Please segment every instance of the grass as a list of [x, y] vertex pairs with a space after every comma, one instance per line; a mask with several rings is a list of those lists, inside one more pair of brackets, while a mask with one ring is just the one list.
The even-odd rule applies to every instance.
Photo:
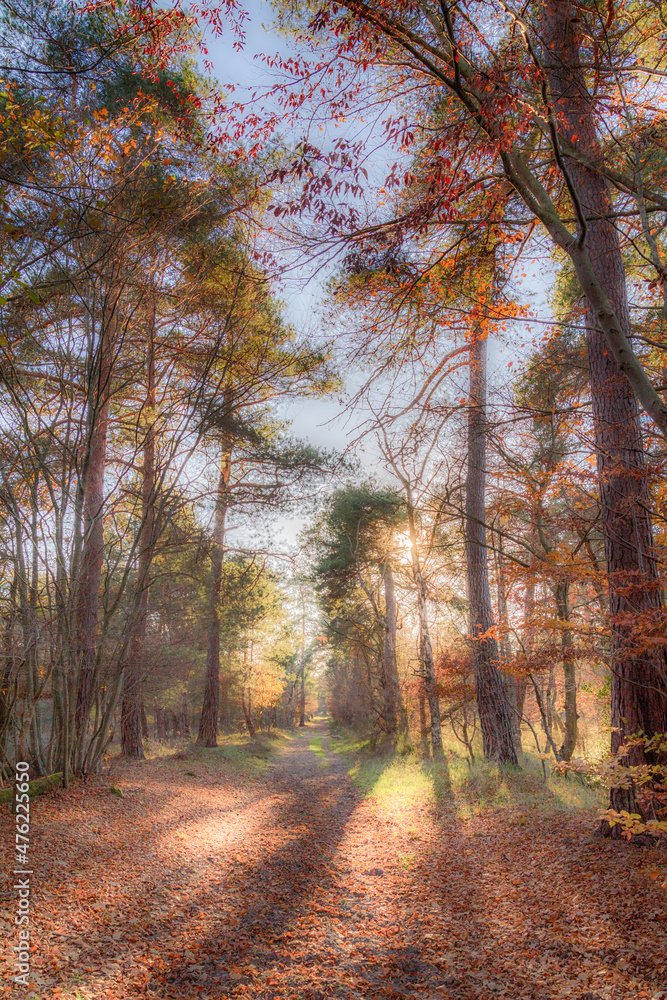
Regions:
[[318, 765], [321, 767], [329, 767], [326, 753], [323, 748], [322, 737], [315, 737], [309, 741], [309, 749], [318, 756]]
[[[258, 776], [270, 767], [276, 755], [285, 742], [293, 738], [293, 734], [280, 730], [272, 730], [268, 732], [258, 732], [254, 739], [245, 734], [218, 734], [217, 740], [218, 744], [215, 748], [207, 748], [197, 745], [194, 741], [182, 740], [159, 743], [155, 741], [148, 741], [145, 748], [146, 758], [161, 765], [177, 761], [182, 762], [184, 775], [195, 779], [200, 773], [218, 769], [222, 767], [251, 776]], [[107, 763], [113, 765], [120, 761], [119, 757], [107, 758]]]
[[258, 733], [254, 739], [232, 735], [218, 736], [218, 746], [214, 748], [203, 748], [193, 744], [185, 753], [185, 759], [190, 767], [199, 761], [210, 765], [223, 762], [236, 770], [252, 775], [259, 775], [269, 767], [282, 745], [292, 737], [290, 733], [274, 730], [269, 733]]
[[538, 809], [544, 814], [585, 811], [604, 807], [604, 791], [583, 784], [576, 776], [561, 776], [551, 772], [547, 763], [545, 777], [541, 760], [534, 754], [524, 752], [520, 768], [503, 767], [478, 759], [472, 762], [458, 752], [458, 747], [453, 738], [448, 743], [445, 733], [445, 760], [441, 765], [423, 761], [417, 751], [402, 752], [390, 747], [374, 749], [370, 739], [348, 730], [336, 729], [335, 735], [341, 738], [331, 741], [331, 749], [345, 759], [350, 776], [362, 795], [382, 802], [410, 804], [431, 804], [460, 818], [492, 812], [504, 811], [525, 822], [525, 814]]

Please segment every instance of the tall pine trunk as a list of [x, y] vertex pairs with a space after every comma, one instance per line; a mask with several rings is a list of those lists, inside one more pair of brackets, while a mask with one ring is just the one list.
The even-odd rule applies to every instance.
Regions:
[[[621, 372], [592, 310], [587, 315], [587, 338], [596, 450], [608, 583], [610, 616], [613, 638], [611, 685], [612, 751], [616, 751], [634, 734], [642, 732], [648, 737], [667, 731], [667, 688], [664, 649], [642, 649], [632, 632], [638, 621], [652, 622], [660, 615], [661, 601], [650, 514], [652, 505], [646, 478], [646, 466], [637, 400], [629, 383]], [[556, 119], [564, 135], [595, 161], [601, 157], [594, 115], [594, 97], [589, 93], [580, 58], [581, 20], [577, 10], [566, 0], [544, 0], [543, 9], [544, 51]], [[614, 210], [608, 180], [573, 159], [564, 159], [569, 181], [586, 220], [586, 231], [579, 234], [581, 251], [588, 253], [597, 280], [609, 300], [626, 337], [632, 337], [624, 267], [616, 225], [608, 216]], [[644, 815], [634, 787], [611, 789], [611, 808]], [[642, 747], [634, 747], [627, 756], [627, 763], [640, 765], [646, 760]]]
[[396, 639], [397, 633], [397, 612], [393, 572], [391, 564], [388, 560], [383, 567], [383, 574], [385, 605], [384, 669], [385, 691], [385, 711], [387, 732], [394, 733], [401, 726], [402, 714], [401, 697], [397, 663]]
[[430, 751], [429, 736], [426, 711], [426, 694], [423, 681], [419, 685], [418, 699], [420, 730], [420, 739], [422, 756], [425, 761], [430, 760]]
[[302, 658], [300, 677], [300, 689], [299, 712], [299, 727], [305, 727], [305, 654]]
[[142, 518], [139, 539], [137, 582], [137, 613], [133, 622], [127, 662], [124, 671], [121, 716], [121, 754], [127, 758], [144, 759], [142, 724], [142, 710], [143, 656], [148, 608], [149, 576], [154, 544], [155, 518], [155, 418], [156, 396], [155, 373], [155, 305], [153, 301], [147, 334], [147, 387], [145, 405], [147, 424], [143, 445], [142, 490]]
[[95, 693], [94, 686], [96, 667], [99, 593], [104, 555], [104, 481], [106, 469], [106, 453], [110, 413], [111, 383], [116, 336], [118, 298], [109, 292], [105, 300], [98, 347], [92, 358], [90, 387], [87, 411], [88, 431], [87, 451], [83, 473], [83, 493], [82, 514], [83, 538], [78, 572], [76, 598], [76, 635], [77, 669], [75, 719], [76, 759], [73, 764], [76, 771], [82, 766], [85, 755], [86, 728]]
[[227, 435], [223, 435], [222, 444], [220, 469], [215, 501], [214, 525], [211, 541], [210, 558], [211, 562], [207, 624], [207, 654], [205, 688], [197, 742], [205, 747], [215, 747], [217, 742], [220, 678], [220, 602], [223, 572], [225, 525], [229, 499], [229, 487], [231, 474], [232, 444]]
[[302, 611], [302, 631], [300, 681], [299, 716], [299, 727], [305, 727], [305, 677], [306, 655], [306, 621], [305, 598], [303, 592], [301, 593]]
[[465, 539], [470, 626], [470, 637], [472, 642], [477, 702], [483, 741], [484, 757], [503, 763], [518, 764], [514, 743], [511, 711], [499, 665], [498, 645], [492, 631], [494, 625], [489, 581], [485, 499], [486, 467], [486, 340], [476, 333], [470, 351], [470, 395], [468, 411], [468, 464], [465, 488]]

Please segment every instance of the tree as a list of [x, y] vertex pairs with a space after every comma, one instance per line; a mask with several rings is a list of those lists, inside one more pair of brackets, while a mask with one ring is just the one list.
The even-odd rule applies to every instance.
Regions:
[[470, 363], [470, 394], [468, 410], [468, 435], [467, 472], [465, 486], [465, 526], [468, 597], [470, 613], [470, 636], [472, 641], [476, 691], [485, 757], [504, 763], [517, 764], [512, 713], [516, 711], [516, 703], [509, 703], [509, 686], [504, 684], [499, 667], [500, 660], [497, 641], [494, 634], [494, 619], [491, 601], [487, 558], [485, 485], [486, 471], [486, 339], [480, 330], [472, 344]]
[[[278, 318], [262, 273], [249, 267], [252, 220], [238, 221], [238, 209], [257, 188], [235, 150], [210, 152], [203, 144], [201, 80], [178, 58], [156, 68], [130, 29], [116, 46], [117, 10], [64, 21], [54, 9], [43, 32], [30, 33], [37, 12], [32, 8], [25, 29], [24, 58], [6, 83], [11, 123], [5, 137], [8, 196], [3, 210], [18, 239], [4, 261], [9, 263], [2, 320], [3, 401], [7, 406], [9, 439], [2, 455], [3, 515], [9, 525], [15, 585], [2, 592], [6, 600], [7, 696], [16, 672], [26, 673], [25, 736], [38, 767], [95, 771], [110, 741], [116, 704], [122, 698], [123, 750], [141, 757], [141, 689], [146, 675], [145, 632], [153, 562], [166, 526], [192, 498], [189, 465], [210, 430], [229, 416], [221, 402], [229, 376], [225, 363], [237, 364], [236, 386], [252, 384], [252, 367], [263, 351], [250, 349], [243, 360], [228, 349], [224, 307], [231, 309], [240, 331], [240, 299], [263, 301], [264, 356], [273, 348], [267, 325]], [[274, 375], [278, 386], [292, 358], [295, 381], [323, 360], [319, 353], [285, 346], [292, 335], [275, 323]], [[44, 693], [53, 695], [54, 714], [51, 743], [44, 749], [35, 709]], [[288, 446], [271, 468], [307, 461], [306, 450]], [[20, 22], [11, 23], [11, 40], [21, 48]], [[47, 156], [32, 156], [30, 148], [44, 139]], [[96, 71], [73, 71], [99, 56]], [[24, 169], [34, 172], [35, 185], [22, 184]], [[27, 539], [22, 517], [28, 508], [31, 526]], [[32, 653], [20, 660], [15, 654], [21, 645]], [[237, 410], [245, 405], [242, 392], [234, 397]], [[39, 57], [45, 74], [31, 71]]]
[[403, 500], [393, 490], [376, 488], [372, 483], [340, 489], [333, 496], [328, 510], [319, 523], [316, 546], [317, 560], [315, 572], [326, 587], [330, 600], [360, 589], [365, 596], [374, 617], [383, 634], [380, 683], [383, 697], [382, 715], [384, 728], [388, 734], [395, 734], [403, 726], [403, 712], [398, 671], [396, 644], [397, 613], [394, 576], [397, 546], [396, 535], [405, 530], [406, 522]]
[[[638, 146], [648, 145], [644, 81], [663, 72], [654, 60], [655, 27], [648, 9], [640, 11], [630, 30], [614, 13], [577, 9], [562, 0], [551, 0], [519, 13], [503, 3], [482, 12], [464, 3], [416, 6], [397, 0], [381, 7], [348, 0], [334, 9], [323, 6], [309, 12], [303, 38], [326, 51], [317, 64], [302, 60], [290, 69], [303, 82], [302, 101], [325, 87], [331, 70], [337, 81], [333, 107], [347, 111], [364, 94], [380, 95], [387, 108], [387, 132], [404, 150], [423, 140], [424, 173], [430, 177], [430, 197], [399, 217], [360, 230], [364, 239], [369, 231], [397, 232], [399, 240], [415, 230], [436, 232], [449, 226], [461, 198], [472, 188], [480, 193], [483, 225], [502, 220], [510, 201], [527, 236], [538, 223], [556, 248], [568, 256], [589, 310], [587, 337], [615, 658], [612, 671], [613, 750], [638, 731], [650, 736], [667, 730], [667, 700], [663, 647], [642, 646], [629, 624], [637, 614], [650, 623], [662, 615], [638, 404], [642, 405], [663, 435], [667, 432], [667, 405], [633, 346], [618, 218], [628, 219], [629, 238], [643, 240], [655, 275], [656, 242], [641, 218], [665, 206], [660, 183], [664, 165], [659, 157], [637, 155]], [[330, 193], [339, 197], [344, 179], [360, 185], [364, 174], [353, 149], [338, 150], [335, 157], [308, 145], [298, 163], [306, 184], [301, 200], [332, 235], [359, 233], [357, 211], [330, 204]], [[642, 811], [631, 787], [612, 792], [614, 810]], [[410, 185], [414, 176], [397, 164], [383, 187]], [[394, 114], [391, 102], [398, 92], [410, 114]], [[638, 762], [647, 758], [636, 740], [627, 760]], [[638, 64], [635, 54], [646, 51], [648, 65]], [[624, 100], [615, 100], [619, 80]]]
[[[208, 644], [206, 686], [197, 741], [207, 746], [216, 746], [220, 675], [219, 600], [225, 544], [226, 514], [231, 507], [268, 507], [288, 503], [302, 483], [323, 469], [329, 459], [298, 442], [289, 441], [276, 422], [269, 419], [267, 403], [297, 393], [327, 391], [332, 382], [324, 357], [306, 344], [296, 345], [290, 329], [282, 327], [261, 287], [250, 309], [244, 299], [242, 309], [228, 311], [229, 337], [227, 341], [226, 375], [221, 405], [208, 420], [207, 431], [216, 434], [221, 455], [218, 479], [214, 497], [214, 523], [211, 544], [211, 577], [207, 626]], [[233, 478], [233, 462], [238, 473]]]

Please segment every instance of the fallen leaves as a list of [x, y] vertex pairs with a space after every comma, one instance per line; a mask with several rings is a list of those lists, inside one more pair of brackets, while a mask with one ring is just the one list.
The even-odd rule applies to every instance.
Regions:
[[[659, 884], [667, 868], [664, 849], [643, 850], [591, 839], [588, 817], [522, 815], [518, 824], [492, 813], [460, 821], [440, 803], [437, 812], [411, 802], [362, 800], [352, 790], [341, 760], [330, 753], [326, 770], [306, 744], [311, 733], [290, 743], [276, 768], [259, 780], [211, 766], [194, 782], [170, 760], [141, 765], [141, 796], [129, 794], [139, 773], [133, 764], [123, 770], [124, 802], [114, 802], [105, 783], [92, 781], [43, 801], [33, 817], [37, 865], [33, 965], [38, 1000], [130, 1000], [134, 998], [237, 1000], [354, 1000], [394, 997], [435, 1000], [591, 1000], [635, 1000], [655, 996], [667, 980], [667, 948], [660, 930], [667, 911]], [[4, 929], [11, 934], [10, 883], [3, 900]], [[6, 984], [1, 997], [21, 996]], [[3, 834], [9, 836], [8, 816], [1, 816]]]

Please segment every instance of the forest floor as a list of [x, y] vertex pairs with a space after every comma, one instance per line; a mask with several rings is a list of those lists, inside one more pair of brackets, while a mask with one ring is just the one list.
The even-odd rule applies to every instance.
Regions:
[[[432, 802], [414, 796], [362, 794], [348, 773], [350, 759], [339, 752], [324, 723], [318, 721], [299, 734], [278, 741], [271, 755], [260, 745], [245, 757], [214, 750], [116, 766], [110, 777], [91, 780], [33, 801], [31, 822], [32, 898], [32, 989], [12, 985], [15, 899], [12, 873], [13, 816], [3, 806], [0, 829], [5, 846], [5, 884], [0, 887], [0, 927], [7, 940], [0, 997], [63, 1000], [125, 1000], [142, 997], [230, 1000], [309, 1000], [402, 997], [418, 1000], [560, 1000], [632, 1000], [667, 997], [666, 848], [639, 848], [593, 837], [593, 815], [508, 808], [464, 817], [451, 807], [444, 777]], [[112, 783], [123, 790], [123, 798], [109, 790]]]

